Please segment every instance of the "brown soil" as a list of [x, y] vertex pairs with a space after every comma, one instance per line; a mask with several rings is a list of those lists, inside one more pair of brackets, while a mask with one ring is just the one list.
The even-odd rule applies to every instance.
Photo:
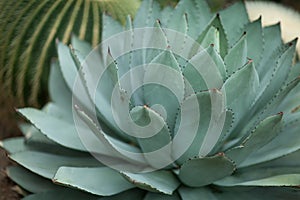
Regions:
[[21, 198], [19, 194], [13, 189], [15, 185], [5, 174], [4, 171], [5, 167], [6, 167], [11, 164], [8, 159], [4, 150], [0, 148], [0, 200], [18, 200]]

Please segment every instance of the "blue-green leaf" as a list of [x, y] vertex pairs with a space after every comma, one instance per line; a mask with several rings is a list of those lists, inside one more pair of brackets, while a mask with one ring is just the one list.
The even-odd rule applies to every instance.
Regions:
[[217, 29], [219, 33], [219, 45], [220, 49], [219, 52], [222, 58], [223, 58], [227, 55], [228, 49], [228, 41], [227, 36], [223, 27], [223, 25], [220, 19], [220, 15], [218, 14], [213, 18], [212, 18], [208, 25], [205, 29], [197, 39], [197, 42], [202, 43], [202, 42], [205, 38], [205, 37], [209, 32], [211, 29], [211, 27], [213, 27]]
[[227, 36], [229, 44], [229, 46], [232, 46], [238, 39], [242, 34], [244, 30], [243, 31], [244, 27], [249, 21], [246, 9], [244, 3], [240, 2], [238, 2], [231, 6], [220, 12], [220, 17], [225, 30], [225, 32]]
[[103, 199], [101, 197], [90, 194], [76, 190], [66, 188], [66, 189], [61, 190], [57, 190], [35, 194], [29, 195], [22, 199], [23, 200], [54, 200], [52, 199], [59, 200], [101, 200]]
[[[223, 128], [223, 122], [225, 122], [225, 113], [222, 94], [217, 90], [212, 90], [199, 93], [192, 95], [184, 100], [181, 106], [181, 112], [177, 118], [176, 126], [174, 132], [176, 138], [183, 137], [183, 133], [185, 139], [177, 142], [177, 139], [173, 141], [173, 153], [175, 158], [179, 157], [180, 150], [184, 152], [176, 162], [180, 165], [187, 161], [187, 160], [196, 156], [206, 156], [213, 148], [221, 136]], [[183, 151], [185, 147], [187, 149]]]
[[118, 21], [114, 19], [111, 16], [104, 14], [102, 16], [102, 22], [103, 26], [102, 31], [102, 41], [104, 41], [109, 38], [123, 31], [124, 30], [122, 26]]
[[7, 174], [9, 178], [10, 178], [16, 183], [26, 190], [33, 193], [37, 193], [49, 191], [53, 190], [62, 189], [60, 186], [53, 184], [53, 182], [49, 180], [35, 174], [31, 172], [30, 171], [18, 166], [12, 166], [8, 168], [7, 169]]
[[53, 179], [55, 183], [63, 184], [63, 185], [78, 189], [97, 195], [106, 196], [114, 195], [127, 190], [135, 187], [134, 185], [124, 179], [124, 177], [116, 171], [107, 167], [93, 168], [88, 168], [85, 166], [84, 168], [68, 167], [60, 167], [56, 173]]
[[177, 22], [181, 19], [183, 15], [187, 14], [188, 28], [189, 26], [188, 35], [195, 39], [201, 32], [202, 32], [209, 21], [212, 17], [212, 15], [208, 6], [206, 2], [202, 1], [191, 0], [189, 1], [180, 1], [175, 8], [175, 10], [171, 12], [171, 13], [168, 18], [167, 28], [173, 29], [179, 31], [179, 30], [175, 28], [179, 26], [178, 25]]
[[245, 35], [240, 38], [240, 39], [229, 51], [224, 60], [225, 62], [227, 73], [227, 75], [231, 75], [239, 69], [246, 64], [247, 60], [247, 53], [248, 55], [247, 46], [247, 42], [246, 37]]
[[262, 85], [261, 88], [263, 89], [260, 89], [261, 93], [258, 100], [255, 102], [256, 106], [260, 106], [265, 105], [267, 101], [268, 101], [273, 97], [275, 93], [277, 93], [284, 84], [286, 84], [292, 64], [292, 61], [294, 57], [295, 53], [295, 49], [296, 41], [294, 41], [289, 44], [290, 45], [286, 45], [286, 50], [280, 56], [276, 62], [276, 65], [272, 74], [272, 76], [266, 85]]
[[300, 129], [298, 123], [299, 117], [295, 118], [293, 123], [286, 124], [280, 131], [277, 137], [275, 138], [270, 142], [252, 154], [247, 158], [243, 164], [243, 166], [247, 166], [272, 160], [287, 155], [296, 151], [300, 149], [300, 138], [299, 131]]
[[[173, 130], [175, 124], [175, 120], [180, 104], [184, 97], [184, 81], [182, 73], [178, 63], [175, 57], [171, 51], [167, 50], [168, 51], [164, 51], [152, 60], [150, 64], [146, 67], [144, 78], [144, 84], [143, 91], [145, 100], [145, 104], [150, 107], [154, 110], [159, 114], [164, 117], [170, 129]], [[164, 108], [165, 113], [161, 110], [155, 108], [155, 105], [159, 105], [159, 106]]]
[[[227, 101], [226, 102], [227, 106], [232, 109], [235, 114], [235, 121], [233, 127], [234, 127], [240, 122], [244, 125], [243, 121], [241, 121], [243, 117], [247, 115], [256, 96], [257, 91], [259, 86], [259, 81], [257, 72], [252, 61], [249, 61], [243, 68], [239, 70], [230, 77], [226, 81], [222, 89], [222, 93], [226, 94]], [[231, 138], [237, 136], [235, 135], [241, 133], [235, 132], [237, 134], [230, 136]]]
[[[85, 41], [79, 39], [77, 36], [73, 35], [71, 39], [71, 43], [73, 48], [78, 51], [79, 51], [79, 52], [83, 57], [84, 60], [86, 57], [92, 50], [93, 49], [91, 45]], [[111, 24], [110, 25], [111, 27]]]
[[246, 25], [245, 28], [246, 33], [247, 47], [248, 57], [254, 61], [255, 65], [258, 65], [262, 57], [262, 55], [264, 47], [263, 30], [262, 29], [261, 19], [259, 19]]
[[58, 118], [56, 118], [44, 112], [31, 108], [25, 108], [23, 109], [19, 109], [18, 112], [22, 114], [25, 117], [38, 129], [46, 136], [50, 139], [54, 141], [63, 146], [77, 150], [83, 151], [87, 151], [85, 147], [83, 145], [77, 133], [75, 126]]
[[230, 160], [223, 154], [219, 154], [217, 155], [212, 157], [196, 158], [189, 160], [181, 166], [178, 177], [182, 182], [188, 186], [195, 187], [199, 187], [211, 184], [212, 183], [225, 177], [229, 176], [234, 172], [235, 168], [234, 163]]
[[147, 1], [142, 1], [142, 3], [139, 10], [137, 12], [134, 19], [133, 24], [134, 28], [138, 28], [151, 27], [154, 23], [159, 17], [160, 13], [160, 6], [157, 1], [149, 0]]
[[21, 152], [10, 155], [10, 158], [24, 167], [33, 172], [41, 176], [49, 179], [53, 178], [54, 175], [60, 166], [89, 167], [98, 167], [103, 165], [97, 160], [90, 156], [88, 157], [76, 157], [57, 155], [39, 152], [31, 151], [23, 151], [25, 152]]
[[158, 192], [171, 195], [177, 188], [180, 184], [180, 182], [176, 178], [172, 172], [160, 170], [152, 172], [137, 174], [130, 173], [126, 173], [126, 172], [122, 173], [129, 181], [138, 187], [142, 189], [154, 192]]
[[[278, 56], [277, 53], [280, 52], [279, 48], [283, 45], [281, 37], [281, 31], [280, 24], [270, 26], [266, 27], [263, 28], [264, 41], [265, 47], [264, 49], [262, 58], [257, 67], [258, 75], [259, 73], [260, 80], [263, 80], [263, 77], [268, 76], [270, 76], [271, 73], [272, 75], [273, 67], [270, 66], [274, 66], [276, 61], [277, 58], [274, 56]], [[273, 63], [275, 63], [274, 64], [270, 64]]]
[[144, 107], [139, 106], [132, 109], [131, 116], [134, 122], [141, 128], [139, 133], [138, 131], [133, 129], [132, 132], [136, 134], [137, 140], [144, 155], [143, 155], [149, 164], [153, 167], [159, 169], [167, 166], [173, 162], [171, 155], [171, 134], [167, 125], [162, 117], [150, 108], [144, 106]]
[[179, 193], [182, 199], [183, 200], [199, 200], [199, 198], [205, 200], [203, 199], [212, 200], [218, 200], [216, 196], [214, 194], [211, 189], [205, 187], [193, 188], [183, 186], [179, 188]]
[[64, 108], [66, 108], [71, 107], [70, 103], [72, 98], [72, 95], [69, 88], [68, 87], [65, 82], [61, 71], [60, 70], [59, 63], [57, 62], [52, 62], [50, 73], [49, 82], [49, 93], [51, 100], [59, 105]]
[[292, 200], [298, 200], [300, 197], [300, 193], [299, 189], [290, 188], [282, 187], [228, 187], [230, 188], [223, 187], [220, 192], [216, 192], [217, 199], [228, 200], [241, 200], [239, 199], [248, 200], [264, 200], [266, 199], [279, 200], [287, 199]]
[[154, 193], [148, 192], [144, 198], [143, 200], [180, 200], [180, 196], [176, 193], [172, 195], [167, 195]]
[[77, 74], [77, 67], [75, 62], [74, 61], [69, 48], [65, 45], [59, 42], [57, 45], [57, 47], [59, 62], [61, 68], [60, 68], [65, 81], [69, 89], [70, 90], [72, 91], [75, 81]]
[[[113, 158], [118, 158], [133, 162], [137, 164], [145, 164], [146, 162], [144, 158], [141, 154], [141, 153], [140, 149], [124, 142], [113, 138], [104, 133], [97, 125], [87, 114], [82, 111], [78, 109], [77, 108], [76, 112], [82, 121], [81, 124], [82, 128], [84, 128], [85, 137], [89, 138], [88, 139], [88, 148], [91, 148], [90, 151], [110, 156], [112, 157], [111, 160], [113, 160]], [[95, 145], [90, 146], [91, 140], [93, 140], [95, 144]], [[119, 162], [123, 163], [125, 166], [125, 161], [124, 160]], [[94, 149], [97, 151], [93, 151], [93, 148], [96, 148], [98, 145], [98, 149]]]
[[281, 128], [281, 122], [283, 113], [278, 113], [280, 114], [267, 118], [260, 123], [255, 130], [254, 129], [248, 138], [241, 144], [241, 147], [237, 147], [229, 150], [226, 153], [227, 156], [233, 160], [238, 167], [242, 164], [244, 160], [247, 160], [247, 157], [251, 154], [257, 151], [261, 148], [267, 144], [277, 136], [280, 128]]

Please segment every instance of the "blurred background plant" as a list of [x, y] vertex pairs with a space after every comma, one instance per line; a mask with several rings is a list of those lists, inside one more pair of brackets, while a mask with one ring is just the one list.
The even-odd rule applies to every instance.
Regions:
[[139, 0], [114, 0], [104, 1], [82, 0], [46, 0], [42, 1], [38, 0], [13, 0], [9, 1], [1, 0], [0, 3], [0, 90], [1, 94], [0, 99], [0, 139], [7, 136], [14, 135], [18, 132], [17, 129], [14, 111], [14, 107], [32, 106], [39, 107], [43, 105], [48, 99], [47, 84], [51, 58], [56, 57], [55, 40], [57, 38], [65, 43], [69, 43], [70, 37], [73, 33], [81, 39], [86, 40], [95, 46], [101, 41], [101, 25], [102, 11], [107, 13], [124, 24], [127, 14], [133, 15], [141, 3]]

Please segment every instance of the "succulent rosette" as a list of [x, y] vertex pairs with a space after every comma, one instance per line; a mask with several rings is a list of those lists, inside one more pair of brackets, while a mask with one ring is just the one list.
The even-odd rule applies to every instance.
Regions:
[[10, 158], [21, 165], [7, 169], [8, 175], [23, 188], [33, 194], [25, 197], [26, 200], [45, 199], [138, 199], [144, 200], [167, 199], [181, 200], [212, 199], [220, 200], [235, 199], [300, 199], [300, 168], [299, 101], [300, 95], [299, 84], [300, 65], [294, 63], [296, 40], [286, 44], [282, 42], [279, 24], [262, 28], [260, 19], [250, 23], [243, 3], [238, 3], [218, 13], [212, 13], [205, 1], [179, 1], [175, 8], [167, 7], [163, 9], [154, 1], [144, 1], [134, 19], [129, 16], [125, 28], [109, 16], [103, 15], [102, 43], [94, 49], [87, 43], [73, 36], [72, 45], [68, 47], [61, 43], [57, 42], [58, 61], [53, 61], [50, 74], [49, 91], [52, 100], [42, 109], [24, 108], [17, 111], [32, 124], [22, 126], [25, 137], [5, 140], [1, 144], [10, 154]]

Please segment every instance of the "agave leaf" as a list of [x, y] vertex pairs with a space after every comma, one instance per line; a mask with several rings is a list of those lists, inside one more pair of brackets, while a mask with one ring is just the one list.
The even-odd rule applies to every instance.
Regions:
[[71, 124], [74, 123], [71, 107], [69, 104], [68, 107], [63, 107], [66, 109], [61, 109], [63, 108], [62, 105], [57, 104], [50, 102], [43, 107], [43, 111], [52, 116], [62, 120]]
[[204, 37], [200, 44], [203, 48], [207, 48], [209, 45], [213, 44], [215, 47], [218, 53], [219, 51], [220, 53], [220, 43], [219, 38], [220, 38], [218, 29], [212, 26], [213, 27], [210, 27], [208, 31]]
[[[241, 166], [244, 168], [241, 170], [253, 169], [263, 169], [264, 167], [269, 168], [278, 168], [283, 167], [292, 169], [292, 168], [297, 166], [300, 164], [300, 160], [298, 158], [300, 154], [300, 150], [298, 150], [291, 153], [266, 162], [264, 162], [257, 164], [249, 166], [243, 167], [245, 166]], [[298, 171], [300, 169], [298, 168], [294, 168], [294, 172]], [[282, 171], [282, 173], [289, 172], [287, 171]]]
[[[145, 103], [144, 100], [143, 93], [140, 88], [134, 88], [139, 87], [143, 84], [144, 76], [144, 68], [156, 57], [168, 46], [168, 41], [159, 21], [158, 20], [154, 22], [153, 29], [148, 29], [148, 31], [141, 29], [134, 29], [133, 31], [133, 27], [128, 28], [130, 32], [126, 35], [127, 39], [122, 39], [126, 43], [129, 48], [127, 52], [124, 56], [119, 57], [117, 60], [118, 65], [120, 66], [118, 70], [121, 83], [121, 87], [125, 90], [130, 94], [133, 93], [131, 100], [133, 105], [141, 105]], [[125, 79], [124, 80], [124, 75], [129, 78]], [[122, 52], [126, 52], [125, 50]], [[133, 89], [137, 89], [136, 91]]]
[[[242, 34], [244, 30], [244, 27], [249, 21], [246, 9], [244, 3], [240, 2], [238, 2], [231, 6], [220, 12], [220, 17], [226, 34], [228, 38], [228, 40], [229, 46], [233, 46], [237, 41], [238, 39]], [[239, 19], [237, 20], [231, 20], [233, 19]]]
[[42, 144], [47, 146], [48, 145], [53, 145], [57, 147], [60, 146], [55, 142], [52, 140], [51, 140], [45, 135], [34, 126], [32, 124], [30, 128], [25, 134], [24, 132], [25, 140], [26, 144], [29, 146], [36, 143], [38, 144]]
[[295, 200], [299, 199], [300, 195], [299, 193], [299, 189], [280, 187], [231, 187], [228, 190], [225, 186], [224, 190], [222, 187], [221, 192], [217, 193], [216, 194], [216, 195], [218, 199], [227, 200], [238, 200], [242, 199], [247, 200], [262, 200], [266, 199], [279, 200], [286, 199]]
[[287, 80], [287, 82], [289, 82], [295, 79], [299, 76], [300, 76], [300, 62], [297, 63], [293, 66], [292, 66], [289, 76]]
[[49, 179], [53, 178], [54, 175], [60, 166], [92, 167], [98, 167], [102, 165], [99, 161], [90, 156], [86, 157], [74, 157], [50, 154], [46, 153], [31, 151], [23, 151], [25, 152], [20, 152], [10, 155], [10, 158], [24, 167], [37, 174], [41, 176]]
[[133, 22], [134, 28], [138, 28], [151, 27], [158, 18], [159, 18], [160, 14], [160, 5], [155, 1], [151, 0], [149, 1], [142, 1], [142, 3], [139, 10], [138, 10], [136, 14]]
[[180, 196], [176, 193], [172, 195], [167, 195], [154, 193], [148, 192], [144, 198], [143, 200], [180, 200]]
[[16, 183], [26, 190], [33, 193], [37, 193], [49, 191], [54, 190], [62, 189], [63, 188], [59, 186], [54, 184], [49, 180], [35, 174], [31, 172], [30, 171], [18, 166], [12, 166], [7, 168], [6, 172], [9, 178], [10, 178]]
[[263, 120], [244, 142], [241, 144], [242, 148], [235, 148], [231, 149], [226, 152], [226, 155], [233, 160], [238, 167], [245, 160], [247, 160], [247, 157], [251, 154], [257, 151], [265, 145], [267, 144], [278, 135], [279, 130], [281, 127], [282, 113], [270, 117]]
[[[175, 123], [175, 119], [178, 112], [179, 111], [175, 108], [179, 108], [180, 104], [184, 97], [184, 80], [178, 63], [175, 57], [172, 52], [167, 50], [168, 51], [164, 51], [151, 61], [151, 64], [147, 68], [145, 72], [144, 79], [144, 84], [148, 84], [143, 87], [144, 97], [147, 101], [146, 100], [146, 105], [150, 107], [162, 116], [166, 117], [166, 121], [170, 129], [173, 130]], [[161, 110], [155, 109], [154, 105], [161, 105], [167, 113], [162, 113]], [[168, 76], [172, 76], [171, 80]]]
[[[173, 46], [175, 47], [174, 42], [172, 44], [172, 40], [169, 40], [166, 33], [161, 24], [159, 20], [156, 20], [153, 26], [153, 29], [150, 29], [150, 31], [144, 30], [142, 32], [138, 30], [134, 32], [134, 41], [135, 39], [134, 45], [138, 47], [138, 48], [142, 47], [142, 49], [138, 51], [136, 52], [138, 53], [136, 58], [132, 57], [136, 55], [131, 56], [131, 66], [135, 66], [148, 64], [163, 51], [164, 51], [170, 48], [173, 49], [172, 45]], [[139, 51], [141, 52], [141, 55], [139, 55]], [[147, 47], [147, 49], [144, 48]], [[140, 57], [141, 59], [138, 58]], [[142, 78], [144, 77], [143, 75]]]
[[34, 138], [34, 139], [30, 138], [26, 139], [22, 138], [10, 138], [1, 142], [0, 145], [2, 145], [9, 154], [14, 154], [19, 152], [28, 151], [37, 151], [59, 155], [78, 156], [85, 156], [89, 155], [78, 151], [71, 150], [63, 147], [51, 141], [51, 142], [46, 141], [46, 142], [42, 139], [38, 138]]
[[[50, 139], [65, 147], [81, 151], [87, 151], [85, 147], [83, 145], [77, 133], [75, 126], [58, 118], [56, 118], [44, 112], [31, 108], [25, 108], [23, 109], [19, 109], [18, 112], [22, 114], [25, 117], [38, 129], [46, 136]], [[60, 130], [62, 134], [61, 133], [60, 135], [58, 130]]]
[[29, 195], [23, 198], [23, 200], [42, 200], [40, 199], [47, 200], [54, 200], [52, 199], [61, 200], [80, 200], [84, 199], [91, 200], [102, 200], [102, 198], [101, 197], [90, 194], [76, 190], [65, 188], [67, 189], [53, 190], [55, 191], [44, 192], [36, 194]]
[[281, 112], [281, 110], [279, 110], [279, 106], [281, 103], [287, 96], [290, 92], [292, 92], [295, 87], [297, 87], [300, 81], [300, 77], [297, 77], [296, 79], [292, 81], [287, 84], [283, 85], [283, 86], [274, 96], [264, 108], [260, 117], [264, 117], [269, 114], [273, 114], [275, 112]]
[[[234, 172], [235, 168], [234, 163], [230, 160], [223, 154], [219, 154], [217, 155], [212, 157], [196, 158], [189, 160], [181, 166], [178, 177], [185, 185], [193, 187], [199, 187], [211, 184], [212, 183], [225, 177], [229, 176]], [[222, 168], [218, 167], [222, 165]]]
[[[192, 0], [190, 1], [180, 1], [172, 12], [170, 12], [170, 13], [166, 27], [175, 30], [179, 31], [181, 30], [175, 28], [178, 27], [177, 21], [178, 23], [182, 18], [182, 16], [186, 14], [187, 16], [188, 25], [189, 29], [188, 31], [188, 35], [194, 38], [198, 36], [204, 29], [207, 24], [212, 17], [212, 15], [208, 6], [206, 2], [204, 1], [200, 1]], [[201, 18], [199, 15], [201, 12]]]
[[[288, 45], [284, 44], [282, 44], [273, 51], [272, 52], [272, 53], [265, 63], [261, 63], [259, 67], [260, 72], [261, 71], [259, 75], [260, 76], [261, 84], [259, 93], [259, 97], [261, 95], [272, 81], [273, 78], [272, 78], [278, 69], [278, 60], [279, 60], [281, 56], [289, 47]], [[268, 66], [270, 67], [265, 67]]]
[[[299, 127], [297, 123], [289, 123], [284, 126], [278, 136], [271, 141], [271, 142], [264, 146], [260, 149], [252, 154], [247, 158], [243, 164], [243, 166], [247, 166], [268, 161], [287, 155], [296, 151], [300, 149], [299, 143], [300, 139], [299, 134]], [[293, 119], [296, 121], [299, 119], [299, 115], [298, 118]]]
[[221, 21], [220, 19], [220, 15], [218, 14], [213, 18], [212, 18], [208, 25], [205, 29], [197, 39], [197, 43], [198, 42], [201, 44], [205, 37], [209, 32], [209, 31], [211, 28], [212, 27], [216, 28], [219, 32], [219, 44], [220, 48], [219, 52], [222, 58], [223, 58], [227, 55], [228, 51], [228, 42], [226, 34]]
[[[171, 46], [172, 50], [178, 54], [182, 55], [185, 50], [189, 48], [184, 47], [187, 45], [186, 43], [188, 36], [188, 31], [189, 29], [188, 24], [187, 13], [183, 14], [179, 21], [176, 23], [169, 24], [169, 26], [167, 27], [165, 26], [167, 28], [168, 28], [166, 32], [166, 36], [168, 39], [168, 41]], [[172, 28], [168, 27], [171, 26], [174, 28]], [[169, 30], [171, 29], [172, 31]]]
[[[189, 90], [188, 91], [189, 87], [186, 87], [185, 93], [185, 97], [186, 97], [196, 92], [198, 92], [209, 89], [207, 84], [203, 78], [204, 75], [200, 74], [198, 68], [196, 68], [189, 62], [188, 62], [182, 72], [184, 76], [185, 80], [192, 88]], [[202, 62], [198, 65], [200, 66], [213, 65], [212, 60], [208, 57], [206, 52], [204, 51], [202, 51], [202, 52], [193, 57], [193, 59], [199, 61], [197, 62]]]
[[300, 95], [299, 90], [300, 92], [300, 87], [298, 84], [285, 98], [281, 103], [279, 107], [278, 106], [278, 110], [280, 110], [285, 113], [288, 113], [292, 115], [297, 113], [299, 111], [300, 105], [299, 98], [300, 100]]
[[[247, 115], [251, 108], [252, 103], [256, 96], [257, 91], [259, 86], [259, 81], [257, 72], [254, 66], [253, 62], [249, 61], [243, 68], [239, 70], [230, 77], [226, 81], [222, 89], [222, 93], [226, 94], [226, 98], [227, 98], [226, 102], [228, 107], [232, 109], [235, 114], [235, 121], [233, 127], [235, 127], [242, 120], [245, 115]], [[230, 136], [231, 139], [236, 136], [237, 132], [236, 133]]]
[[[131, 140], [132, 138], [128, 137], [128, 135], [123, 133], [118, 127], [115, 122], [112, 112], [111, 105], [111, 99], [114, 87], [119, 87], [117, 67], [111, 55], [109, 50], [104, 56], [102, 61], [100, 57], [95, 51], [89, 55], [89, 57], [84, 63], [82, 69], [78, 60], [73, 53], [73, 59], [78, 69], [80, 67], [79, 77], [81, 72], [84, 74], [80, 78], [81, 83], [76, 84], [76, 90], [73, 90], [74, 96], [81, 100], [79, 102], [75, 101], [75, 106], [81, 105], [90, 112], [95, 112], [100, 118], [99, 124], [103, 130], [105, 130], [115, 137], [120, 138], [120, 137], [126, 140]], [[94, 111], [94, 105], [96, 105], [96, 111]]]
[[[200, 92], [209, 89], [218, 88], [222, 88], [223, 82], [222, 73], [224, 73], [223, 69], [220, 70], [221, 67], [219, 62], [218, 62], [213, 58], [213, 54], [211, 48], [213, 47], [208, 47], [208, 48], [200, 51], [190, 59], [185, 67], [184, 66], [183, 73], [185, 80], [186, 84], [185, 89], [185, 95], [186, 97], [196, 92]], [[209, 77], [214, 76], [213, 80]]]
[[219, 152], [220, 152], [224, 151], [223, 145], [226, 144], [226, 140], [229, 136], [231, 132], [233, 124], [235, 119], [234, 118], [234, 113], [230, 110], [226, 110], [226, 114], [224, 123], [223, 128], [221, 135], [220, 135], [218, 140], [213, 149], [209, 154], [209, 155], [213, 155]]
[[300, 174], [299, 170], [296, 172], [288, 172], [291, 171], [296, 171], [295, 168], [291, 169], [282, 167], [277, 169], [272, 168], [256, 169], [255, 168], [248, 171], [247, 172], [237, 173], [233, 176], [227, 177], [221, 180], [214, 183], [215, 184], [221, 186], [227, 187], [238, 186], [293, 186], [299, 186], [300, 180]]
[[[134, 146], [118, 140], [111, 137], [104, 133], [87, 114], [82, 111], [78, 109], [77, 108], [77, 113], [81, 119], [82, 119], [86, 126], [84, 132], [85, 130], [85, 137], [93, 138], [94, 142], [98, 145], [92, 146], [88, 146], [93, 153], [93, 148], [96, 148], [96, 153], [98, 153], [110, 156], [117, 158], [129, 160], [137, 164], [145, 164], [146, 162], [144, 158], [141, 154], [141, 153], [140, 149]], [[91, 140], [87, 140], [88, 144], [90, 145]]]
[[272, 96], [275, 93], [285, 84], [289, 74], [292, 65], [292, 61], [294, 57], [294, 56], [296, 41], [293, 41], [293, 42], [289, 44], [289, 46], [285, 52], [279, 57], [276, 63], [276, 66], [271, 78], [260, 97], [260, 98], [256, 104], [258, 106], [265, 104], [268, 100], [272, 98]]
[[[94, 168], [90, 168], [84, 167], [85, 168], [65, 167], [60, 167], [52, 180], [56, 183], [62, 184], [67, 186], [85, 191], [96, 195], [107, 196], [114, 195], [127, 190], [135, 187], [134, 185], [124, 179], [118, 172], [107, 167]], [[84, 177], [81, 175], [84, 174]], [[101, 187], [94, 187], [99, 186]]]
[[179, 193], [182, 199], [183, 200], [199, 200], [199, 197], [203, 199], [215, 200], [219, 200], [217, 198], [209, 188], [202, 187], [196, 188], [191, 188], [183, 186], [179, 188]]
[[[259, 73], [260, 80], [263, 80], [263, 76], [264, 77], [268, 75], [268, 73], [272, 73], [273, 68], [269, 66], [274, 66], [276, 61], [276, 58], [274, 58], [274, 55], [278, 55], [274, 52], [279, 52], [279, 48], [283, 45], [281, 37], [281, 31], [280, 24], [270, 26], [266, 27], [263, 28], [264, 41], [265, 47], [264, 49], [262, 58], [257, 67], [258, 75]], [[270, 63], [275, 63], [271, 65]]]
[[300, 171], [298, 167], [299, 165], [299, 156], [300, 150], [282, 157], [266, 162], [247, 167], [241, 168], [230, 178], [226, 178], [220, 181], [220, 184], [226, 186], [232, 185], [255, 186], [298, 186], [300, 181], [299, 176]]
[[292, 81], [285, 85], [283, 85], [281, 89], [274, 95], [272, 99], [267, 102], [269, 103], [264, 104], [264, 107], [260, 109], [257, 109], [256, 104], [253, 104], [253, 108], [248, 116], [249, 119], [247, 125], [243, 127], [239, 127], [243, 129], [242, 134], [243, 135], [253, 128], [258, 122], [258, 121], [263, 119], [271, 115], [284, 111], [280, 105], [283, 101], [288, 95], [298, 84], [300, 80], [300, 78], [296, 78], [296, 79]]
[[262, 57], [264, 46], [263, 30], [262, 28], [261, 19], [259, 19], [255, 21], [246, 25], [245, 28], [246, 33], [247, 47], [248, 57], [254, 61], [255, 65], [258, 65]]
[[124, 30], [121, 24], [110, 16], [106, 14], [103, 14], [102, 17], [102, 22], [103, 26], [102, 33], [102, 41], [104, 41], [110, 37], [123, 31]]
[[209, 55], [215, 64], [220, 73], [223, 80], [227, 79], [226, 78], [226, 73], [225, 64], [219, 53], [217, 52], [217, 48], [214, 47], [214, 45], [210, 45], [206, 50]]
[[158, 192], [171, 195], [177, 188], [180, 184], [180, 183], [171, 172], [159, 170], [160, 171], [157, 171], [146, 173], [139, 174], [127, 173], [126, 172], [122, 173], [125, 177], [127, 179], [132, 183], [138, 187], [143, 189], [146, 190], [154, 192]]
[[143, 200], [144, 195], [145, 197], [145, 192], [141, 190], [137, 189], [130, 189], [132, 190], [128, 190], [124, 192], [120, 193], [116, 195], [105, 197], [101, 197], [101, 200], [117, 200], [124, 199], [124, 200], [128, 199]]
[[85, 41], [79, 39], [77, 36], [73, 35], [71, 39], [71, 43], [73, 48], [79, 51], [80, 53], [83, 57], [84, 59], [92, 50], [93, 49], [91, 45]]
[[[174, 156], [172, 156], [176, 158], [180, 155], [177, 155], [182, 149], [183, 146], [187, 148], [184, 153], [176, 162], [181, 165], [189, 159], [198, 156], [206, 156], [210, 152], [221, 136], [223, 126], [220, 130], [216, 130], [212, 131], [212, 127], [210, 127], [212, 121], [219, 123], [222, 115], [222, 108], [217, 108], [218, 105], [213, 105], [213, 101], [222, 100], [222, 94], [216, 90], [212, 90], [199, 93], [192, 95], [184, 100], [181, 106], [181, 112], [177, 118], [176, 126], [174, 131], [175, 137], [180, 137], [184, 134], [185, 140], [179, 140], [181, 141], [174, 140], [173, 145], [173, 150]], [[216, 110], [220, 116], [216, 116], [213, 112], [213, 106], [216, 106]], [[194, 102], [199, 103], [199, 109], [195, 108]], [[221, 102], [215, 102], [219, 104]], [[189, 133], [189, 136], [186, 134]]]
[[[167, 125], [164, 120], [161, 116], [151, 109], [144, 106], [144, 107], [139, 106], [132, 109], [130, 114], [133, 120], [137, 125], [142, 127], [141, 132], [137, 132], [136, 135], [140, 147], [144, 155], [143, 155], [149, 164], [153, 167], [159, 169], [166, 166], [161, 166], [162, 163], [167, 163], [166, 165], [173, 162], [171, 155], [171, 134]], [[149, 125], [149, 121], [151, 123], [150, 127], [146, 127]], [[135, 132], [134, 128], [131, 132]], [[146, 130], [152, 130], [150, 132]]]
[[248, 53], [246, 35], [243, 35], [235, 45], [230, 49], [228, 53], [225, 57], [224, 61], [226, 66], [227, 74], [227, 75], [231, 76], [230, 75], [246, 64], [247, 60], [247, 55]]
[[66, 108], [70, 107], [70, 102], [72, 98], [72, 96], [70, 90], [67, 86], [63, 78], [62, 73], [60, 70], [59, 63], [57, 62], [52, 62], [51, 67], [49, 79], [49, 92], [51, 100], [59, 105], [64, 108]]
[[32, 125], [28, 123], [20, 123], [18, 126], [23, 135], [24, 135], [31, 129]]
[[4, 148], [9, 154], [13, 154], [19, 152], [24, 151], [29, 149], [30, 148], [25, 145], [24, 138], [22, 137], [16, 137], [18, 138], [13, 138], [5, 139], [5, 140], [0, 142], [0, 147]]
[[99, 58], [95, 58], [96, 56], [94, 52], [93, 55], [94, 59], [89, 58], [87, 65], [83, 68], [84, 78], [87, 84], [87, 89], [92, 98], [95, 105], [99, 112], [98, 114], [104, 123], [108, 125], [116, 133], [122, 133], [118, 128], [114, 121], [113, 116], [111, 109], [111, 103], [112, 93], [115, 86], [118, 87], [118, 74], [117, 67], [112, 57], [108, 51], [105, 61], [106, 60], [104, 64], [100, 64], [100, 66], [108, 68], [104, 69], [99, 69], [99, 62], [103, 62]]
[[57, 45], [58, 54], [59, 62], [61, 68], [60, 68], [65, 81], [68, 86], [69, 90], [71, 90], [72, 91], [75, 80], [78, 73], [77, 72], [78, 69], [72, 57], [70, 49], [65, 45], [59, 42]]

